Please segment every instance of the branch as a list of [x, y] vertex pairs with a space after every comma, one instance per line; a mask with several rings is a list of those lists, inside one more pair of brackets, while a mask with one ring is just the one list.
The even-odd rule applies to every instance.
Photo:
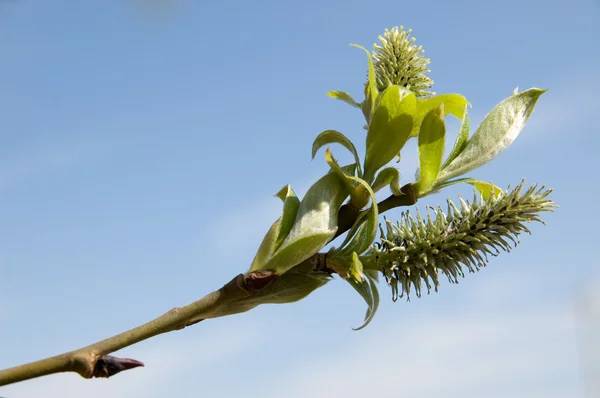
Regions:
[[[405, 206], [412, 206], [417, 202], [418, 198], [412, 184], [409, 183], [403, 186], [401, 190], [402, 195], [392, 195], [377, 204], [379, 214], [394, 208]], [[335, 239], [350, 229], [360, 214], [361, 210], [355, 207], [349, 202], [341, 206], [338, 216], [338, 229], [331, 241]]]
[[121, 371], [144, 365], [138, 361], [113, 357], [108, 354], [160, 334], [182, 329], [208, 318], [221, 316], [218, 311], [237, 299], [247, 297], [255, 291], [261, 289], [272, 279], [269, 275], [256, 273], [245, 276], [240, 274], [220, 289], [191, 304], [184, 307], [174, 308], [163, 315], [147, 323], [117, 335], [80, 349], [38, 361], [0, 371], [0, 386], [55, 373], [66, 372], [76, 372], [85, 378], [100, 377], [109, 377]]
[[[122, 371], [145, 365], [141, 362], [133, 359], [113, 357], [109, 354], [155, 336], [187, 327], [209, 318], [214, 318], [247, 311], [254, 307], [244, 306], [236, 306], [236, 303], [269, 286], [278, 276], [267, 269], [242, 275], [238, 275], [220, 289], [187, 306], [174, 308], [156, 319], [130, 330], [77, 350], [0, 371], [0, 386], [61, 372], [75, 372], [85, 378], [108, 378]], [[380, 214], [395, 207], [413, 205], [418, 200], [410, 183], [401, 188], [403, 195], [397, 196], [392, 195], [378, 204]], [[342, 206], [338, 214], [338, 231], [332, 240], [350, 229], [361, 212], [349, 203]], [[297, 266], [299, 268], [309, 268], [316, 271], [335, 272], [326, 266], [326, 255], [318, 253]]]

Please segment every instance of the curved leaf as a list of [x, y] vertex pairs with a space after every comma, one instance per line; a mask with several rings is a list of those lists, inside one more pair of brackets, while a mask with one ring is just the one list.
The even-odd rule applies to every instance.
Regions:
[[373, 282], [378, 283], [380, 271], [369, 269], [367, 269], [363, 271], [365, 275], [369, 278], [373, 280]]
[[360, 213], [341, 246], [332, 250], [329, 254], [330, 257], [336, 259], [348, 257], [351, 253], [355, 252], [361, 254], [369, 248], [375, 239], [378, 228], [378, 209], [375, 194], [369, 185], [362, 179], [354, 177], [348, 177], [362, 186], [368, 193], [372, 203], [371, 208]]
[[396, 168], [392, 167], [388, 167], [381, 170], [377, 175], [372, 185], [373, 192], [377, 192], [389, 184], [391, 190], [394, 195], [401, 195], [400, 186], [400, 177], [399, 172]]
[[354, 185], [348, 174], [340, 167], [338, 163], [333, 156], [331, 152], [330, 148], [326, 148], [325, 157], [326, 161], [330, 167], [333, 172], [337, 173], [344, 183], [349, 192], [352, 192], [354, 188]]
[[[341, 171], [346, 175], [350, 176], [354, 176], [356, 173], [356, 166], [358, 166], [354, 163], [351, 164], [343, 166], [340, 166]], [[329, 173], [336, 173], [339, 172], [333, 169], [330, 169]]]
[[345, 135], [338, 131], [334, 130], [325, 130], [316, 137], [313, 143], [312, 150], [312, 157], [313, 159], [320, 148], [327, 144], [336, 143], [340, 144], [350, 151], [354, 157], [356, 164], [358, 168], [359, 176], [363, 175], [360, 166], [360, 160], [358, 154], [354, 145]]
[[304, 298], [317, 289], [325, 285], [332, 278], [328, 273], [320, 272], [312, 272], [308, 273], [292, 270], [276, 278], [273, 282], [263, 289], [245, 297], [230, 301], [218, 307], [204, 318], [214, 318], [246, 312], [262, 304], [282, 304], [295, 302]]
[[368, 183], [372, 182], [375, 174], [380, 168], [392, 160], [400, 151], [408, 139], [413, 125], [413, 118], [416, 113], [416, 98], [413, 92], [392, 84], [385, 90], [373, 115], [367, 135], [366, 150], [364, 172], [364, 178]]
[[435, 186], [435, 190], [439, 190], [449, 186], [461, 183], [467, 183], [472, 185], [479, 191], [482, 196], [484, 200], [488, 200], [492, 195], [496, 197], [502, 193], [502, 189], [491, 183], [479, 180], [472, 178], [460, 178], [462, 179], [451, 180]]
[[360, 109], [361, 108], [361, 104], [356, 102], [348, 93], [340, 91], [332, 91], [327, 93], [327, 96], [340, 100], [355, 107]]
[[429, 111], [422, 122], [418, 138], [418, 144], [420, 164], [419, 171], [419, 177], [417, 181], [414, 185], [418, 195], [422, 195], [428, 192], [434, 184], [440, 171], [444, 151], [445, 137], [444, 108], [444, 103]]
[[344, 249], [346, 248], [350, 241], [354, 239], [363, 223], [364, 223], [370, 211], [366, 210], [359, 213], [359, 214], [351, 228], [347, 234], [344, 240], [341, 245], [337, 248], [333, 248], [329, 253], [327, 257], [335, 259], [338, 257], [342, 258], [347, 255], [346, 251]]
[[438, 107], [443, 103], [445, 112], [444, 116], [451, 114], [461, 120], [463, 119], [465, 110], [469, 103], [465, 97], [459, 94], [443, 94], [427, 98], [421, 98], [417, 99], [417, 117], [416, 115], [411, 135], [411, 137], [417, 136], [420, 129], [420, 125], [428, 112]]
[[455, 159], [464, 149], [467, 143], [469, 137], [470, 127], [470, 120], [468, 114], [467, 106], [465, 106], [464, 115], [462, 119], [460, 128], [453, 148], [450, 154], [442, 166], [442, 170]]
[[284, 203], [282, 215], [271, 227], [265, 236], [252, 262], [250, 270], [255, 270], [262, 269], [266, 262], [273, 253], [281, 244], [290, 231], [296, 217], [300, 202], [289, 184], [281, 189], [275, 196], [281, 199]]
[[254, 271], [264, 269], [264, 265], [268, 260], [274, 252], [281, 225], [281, 217], [274, 222], [265, 236], [262, 241], [250, 267], [250, 271]]
[[471, 171], [489, 162], [510, 145], [516, 138], [523, 128], [531, 114], [539, 98], [546, 90], [533, 88], [517, 94], [513, 94], [500, 103], [487, 115], [462, 152], [441, 172], [439, 178], [441, 182]]
[[[356, 253], [352, 253], [352, 264], [349, 268], [355, 272], [351, 272], [349, 278], [345, 279], [364, 299], [368, 306], [363, 325], [353, 330], [357, 331], [363, 329], [372, 321], [378, 309], [380, 299], [378, 290], [376, 285], [372, 278], [369, 277], [365, 278], [362, 272], [362, 264]], [[356, 276], [358, 273], [358, 279]]]
[[276, 195], [279, 198], [284, 202], [283, 210], [278, 237], [275, 244], [275, 250], [278, 248], [289, 233], [294, 223], [300, 205], [300, 201], [289, 184], [281, 189]]
[[301, 202], [293, 225], [289, 233], [280, 246], [260, 269], [273, 269], [278, 274], [282, 274], [313, 255], [323, 248], [334, 235], [337, 230], [337, 214], [340, 207], [349, 194], [347, 187], [342, 178], [336, 173], [328, 173], [312, 185]]
[[375, 109], [375, 105], [377, 100], [379, 96], [379, 92], [377, 88], [374, 68], [372, 59], [371, 54], [367, 49], [359, 45], [351, 44], [353, 46], [360, 49], [364, 50], [367, 55], [368, 59], [368, 79], [364, 89], [365, 99], [362, 104], [362, 109], [364, 117], [368, 124], [370, 123], [373, 114]]

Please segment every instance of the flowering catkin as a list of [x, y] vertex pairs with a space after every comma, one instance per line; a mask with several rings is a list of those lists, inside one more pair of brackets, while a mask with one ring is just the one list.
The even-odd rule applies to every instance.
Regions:
[[392, 85], [397, 85], [408, 88], [418, 97], [424, 97], [436, 94], [427, 90], [432, 87], [433, 81], [425, 74], [431, 71], [427, 67], [430, 61], [429, 58], [423, 57], [423, 47], [414, 45], [415, 37], [409, 38], [412, 30], [406, 30], [401, 26], [390, 30], [386, 29], [383, 35], [378, 37], [382, 45], [374, 44], [373, 56], [375, 73], [378, 91], [383, 92], [388, 87]]
[[440, 273], [446, 275], [451, 283], [457, 283], [459, 277], [464, 277], [464, 266], [470, 273], [486, 266], [488, 255], [496, 256], [501, 250], [511, 251], [511, 242], [516, 247], [521, 232], [531, 233], [524, 223], [534, 221], [543, 223], [539, 217], [539, 212], [555, 210], [556, 204], [547, 198], [552, 190], [534, 185], [523, 191], [524, 181], [513, 190], [487, 200], [476, 194], [471, 205], [460, 198], [461, 205], [460, 210], [449, 198], [447, 215], [438, 205], [437, 209], [427, 209], [427, 220], [423, 219], [417, 210], [416, 219], [408, 212], [403, 213], [399, 222], [394, 224], [386, 220], [385, 232], [381, 225], [381, 242], [375, 244], [368, 256], [374, 256], [376, 262], [391, 288], [394, 302], [398, 297], [409, 296], [412, 288], [420, 298], [423, 282], [429, 292], [432, 286], [437, 290], [439, 284], [438, 277]]

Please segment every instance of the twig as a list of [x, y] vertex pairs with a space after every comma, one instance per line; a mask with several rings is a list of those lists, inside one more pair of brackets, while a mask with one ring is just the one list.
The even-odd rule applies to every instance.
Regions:
[[[209, 318], [214, 318], [246, 311], [251, 308], [246, 307], [236, 310], [234, 301], [246, 298], [268, 286], [278, 276], [268, 270], [264, 270], [242, 275], [238, 275], [220, 289], [187, 306], [174, 308], [156, 319], [130, 330], [77, 350], [0, 371], [0, 386], [61, 372], [75, 372], [85, 378], [110, 377], [122, 371], [145, 365], [141, 362], [133, 359], [113, 357], [109, 354], [155, 336], [187, 327]], [[417, 200], [412, 185], [408, 184], [401, 188], [403, 195], [388, 197], [377, 205], [380, 213], [395, 207], [413, 205]], [[349, 203], [341, 207], [338, 217], [338, 230], [334, 239], [350, 229], [360, 213], [360, 209], [353, 208]], [[309, 265], [313, 270], [325, 271], [331, 273], [335, 272], [326, 266], [326, 256], [318, 252], [297, 267]]]
[[245, 285], [245, 278], [239, 274], [222, 288], [187, 306], [172, 309], [163, 315], [147, 323], [125, 332], [80, 349], [38, 361], [0, 371], [0, 386], [55, 373], [66, 372], [76, 372], [85, 378], [100, 377], [109, 377], [121, 371], [144, 365], [138, 361], [107, 356], [110, 353], [160, 334], [178, 330], [207, 318], [213, 317], [218, 312], [219, 308], [239, 298], [246, 297], [250, 294]]

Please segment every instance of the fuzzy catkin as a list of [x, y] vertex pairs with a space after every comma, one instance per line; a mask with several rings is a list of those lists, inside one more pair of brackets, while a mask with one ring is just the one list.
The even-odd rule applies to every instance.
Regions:
[[401, 25], [390, 30], [386, 29], [383, 35], [378, 37], [382, 45], [374, 44], [374, 50], [372, 54], [374, 62], [374, 68], [378, 92], [383, 92], [388, 87], [392, 85], [396, 85], [410, 89], [418, 97], [424, 97], [436, 94], [427, 90], [432, 87], [433, 81], [425, 74], [430, 71], [427, 66], [431, 60], [422, 56], [423, 52], [422, 46], [414, 46], [415, 37], [409, 39], [412, 30], [404, 30]]
[[458, 277], [464, 277], [464, 267], [470, 272], [474, 272], [487, 265], [488, 255], [495, 256], [500, 253], [500, 249], [507, 252], [518, 245], [520, 232], [531, 233], [524, 223], [533, 222], [543, 222], [539, 216], [540, 212], [553, 211], [556, 206], [554, 202], [546, 198], [552, 190], [534, 185], [524, 190], [524, 181], [513, 190], [485, 200], [477, 193], [470, 204], [460, 198], [460, 209], [448, 198], [448, 210], [445, 214], [439, 206], [435, 209], [427, 208], [426, 221], [422, 218], [418, 211], [415, 218], [408, 211], [402, 214], [401, 219], [395, 224], [386, 220], [386, 228], [381, 228], [381, 242], [375, 244], [368, 256], [374, 256], [377, 264], [391, 288], [394, 301], [406, 294], [408, 299], [412, 289], [420, 297], [423, 283], [430, 292], [432, 285], [437, 292], [440, 273], [445, 275], [451, 283], [458, 283]]

